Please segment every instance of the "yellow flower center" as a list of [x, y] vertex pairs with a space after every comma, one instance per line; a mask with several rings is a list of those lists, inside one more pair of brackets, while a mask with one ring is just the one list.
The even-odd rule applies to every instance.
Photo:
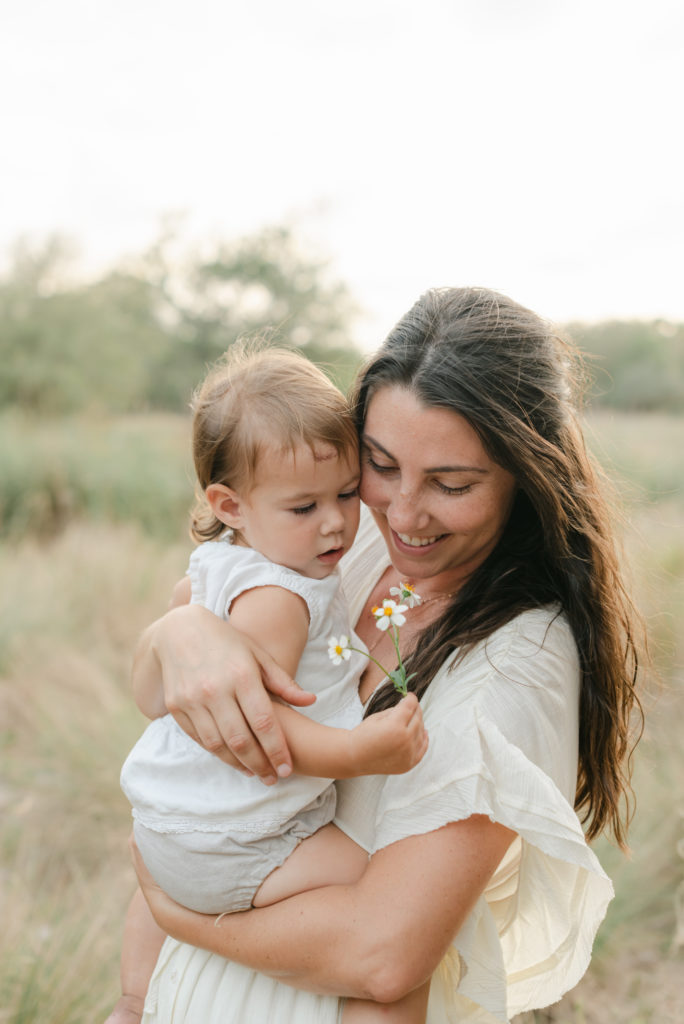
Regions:
[[336, 645], [335, 649], [335, 653], [338, 655], [342, 654], [343, 649], [340, 645]]
[[385, 607], [383, 613], [386, 616], [391, 616], [393, 613], [393, 609], [390, 607]]

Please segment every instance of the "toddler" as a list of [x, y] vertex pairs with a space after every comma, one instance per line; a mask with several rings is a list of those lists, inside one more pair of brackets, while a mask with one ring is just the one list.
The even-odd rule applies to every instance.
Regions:
[[[159, 885], [178, 902], [201, 913], [220, 914], [263, 906], [317, 886], [356, 881], [363, 872], [368, 855], [332, 823], [335, 807], [334, 778], [407, 772], [421, 759], [428, 744], [419, 707], [412, 694], [392, 709], [364, 719], [357, 688], [365, 663], [363, 643], [352, 633], [336, 566], [353, 542], [359, 519], [358, 437], [344, 398], [319, 369], [295, 353], [273, 349], [251, 352], [239, 348], [209, 374], [194, 400], [193, 451], [200, 492], [191, 530], [199, 545], [191, 555], [188, 573], [189, 596], [254, 639], [317, 700], [299, 711], [280, 703], [273, 704], [293, 757], [294, 773], [270, 788], [230, 767], [193, 741], [168, 713], [152, 722], [126, 759], [120, 784], [133, 807], [135, 839], [146, 866]], [[410, 996], [390, 1008], [360, 1000], [347, 1001], [344, 1024], [368, 1021], [419, 1022], [425, 1010], [415, 1011]], [[330, 637], [350, 637], [354, 649], [339, 669], [330, 667]]]

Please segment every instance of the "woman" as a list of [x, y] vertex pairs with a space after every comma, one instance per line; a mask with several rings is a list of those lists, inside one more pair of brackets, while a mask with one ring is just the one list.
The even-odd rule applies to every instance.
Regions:
[[[381, 664], [392, 660], [391, 640], [376, 631], [370, 611], [401, 580], [415, 586], [423, 599], [401, 632], [401, 644], [431, 739], [424, 760], [405, 777], [359, 779], [341, 785], [337, 822], [372, 855], [359, 883], [316, 890], [269, 908], [215, 920], [173, 905], [140, 870], [143, 889], [159, 925], [170, 934], [153, 977], [144, 1022], [335, 1022], [341, 995], [391, 1002], [431, 981], [427, 1022], [503, 1022], [516, 1012], [553, 1003], [582, 976], [613, 888], [584, 840], [578, 812], [590, 840], [607, 828], [624, 844], [622, 800], [629, 788], [626, 768], [636, 672], [635, 617], [620, 578], [608, 512], [582, 442], [573, 405], [572, 353], [537, 316], [503, 296], [481, 289], [430, 290], [404, 317], [360, 375], [353, 398], [362, 444], [362, 499], [371, 511], [343, 570], [357, 631]], [[225, 625], [183, 607], [149, 628], [135, 662], [139, 702], [150, 715], [168, 707], [195, 738], [228, 760], [238, 759], [269, 782], [288, 771], [288, 758], [269, 711], [253, 650]], [[371, 713], [394, 699], [371, 662], [359, 690]], [[292, 700], [292, 691], [271, 666], [269, 686]]]

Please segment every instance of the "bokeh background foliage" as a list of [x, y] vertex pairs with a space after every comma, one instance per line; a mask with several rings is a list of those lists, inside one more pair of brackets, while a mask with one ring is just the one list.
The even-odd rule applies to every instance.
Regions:
[[[117, 784], [120, 762], [144, 725], [128, 691], [130, 655], [140, 629], [163, 611], [171, 586], [184, 571], [190, 548], [185, 521], [192, 496], [188, 404], [192, 389], [210, 363], [241, 335], [267, 331], [272, 340], [299, 348], [324, 366], [346, 388], [363, 356], [353, 344], [355, 299], [327, 265], [303, 253], [291, 227], [274, 227], [254, 236], [190, 251], [169, 231], [148, 251], [95, 280], [81, 281], [70, 272], [70, 243], [54, 238], [37, 247], [19, 243], [7, 257], [0, 285], [0, 770], [2, 933], [0, 937], [0, 1023], [88, 1024], [104, 1018], [117, 993], [119, 944], [124, 911], [134, 883], [125, 848], [130, 812]], [[684, 324], [618, 322], [568, 325], [585, 352], [594, 379], [586, 412], [587, 440], [620, 492], [625, 565], [648, 623], [659, 690], [649, 681], [647, 728], [634, 761], [637, 807], [628, 859], [602, 840], [596, 850], [615, 881], [617, 894], [598, 938], [592, 967], [578, 988], [553, 1009], [524, 1016], [525, 1023], [590, 1024], [665, 1024], [683, 1019], [681, 975], [684, 934], [683, 892], [684, 782], [681, 766], [684, 580]]]

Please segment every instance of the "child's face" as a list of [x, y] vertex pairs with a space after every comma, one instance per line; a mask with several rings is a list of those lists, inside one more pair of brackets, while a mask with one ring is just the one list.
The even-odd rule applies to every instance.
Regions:
[[305, 443], [292, 452], [268, 448], [259, 459], [255, 484], [240, 502], [241, 524], [239, 530], [247, 544], [275, 563], [285, 566], [311, 578], [322, 579], [330, 575], [353, 541], [359, 524], [359, 465], [356, 451], [339, 456], [333, 447], [321, 444], [314, 453]]

